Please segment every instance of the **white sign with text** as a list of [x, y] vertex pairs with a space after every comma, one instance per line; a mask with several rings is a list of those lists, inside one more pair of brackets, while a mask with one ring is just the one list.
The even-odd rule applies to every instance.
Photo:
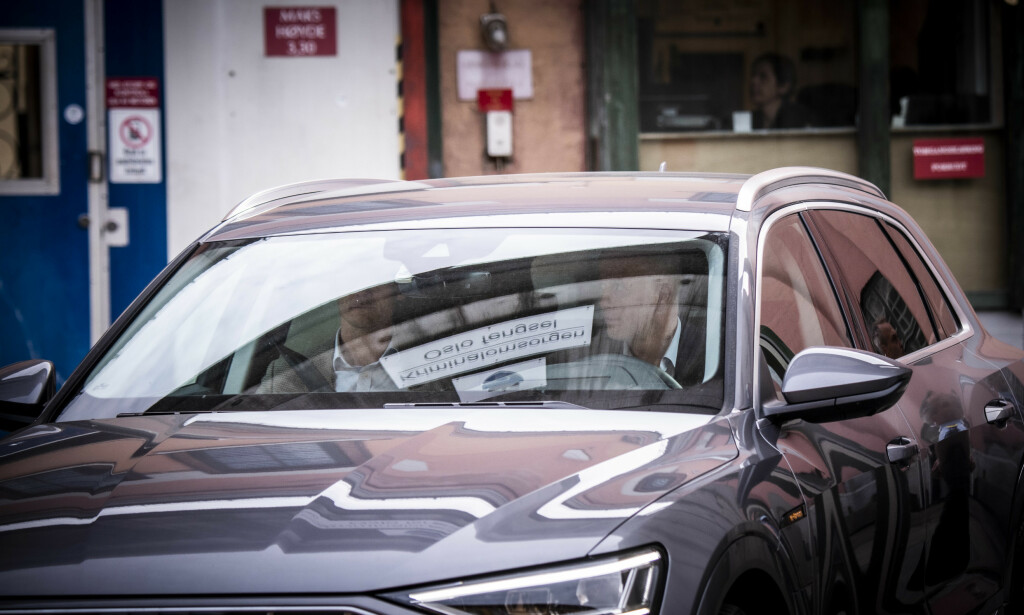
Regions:
[[473, 371], [503, 362], [543, 353], [589, 345], [591, 341], [594, 311], [593, 306], [583, 306], [504, 322], [451, 336], [386, 356], [381, 359], [381, 364], [398, 387], [404, 388]]
[[477, 100], [478, 91], [484, 89], [512, 89], [514, 100], [532, 99], [534, 95], [532, 76], [532, 55], [530, 49], [520, 49], [501, 52], [493, 52], [478, 50], [458, 50], [456, 58], [456, 72], [457, 88], [459, 100], [468, 101]]
[[114, 183], [160, 183], [162, 179], [161, 113], [159, 109], [137, 108], [120, 108], [108, 110], [110, 158], [110, 181]]

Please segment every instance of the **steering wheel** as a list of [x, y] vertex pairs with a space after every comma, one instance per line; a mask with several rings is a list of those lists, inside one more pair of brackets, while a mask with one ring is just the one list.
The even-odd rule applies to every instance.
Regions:
[[[621, 354], [597, 354], [569, 363], [555, 364], [548, 367], [549, 388], [601, 390], [654, 390], [681, 389], [682, 387], [672, 376], [658, 367], [637, 358]], [[557, 385], [558, 381], [565, 381], [563, 386]]]

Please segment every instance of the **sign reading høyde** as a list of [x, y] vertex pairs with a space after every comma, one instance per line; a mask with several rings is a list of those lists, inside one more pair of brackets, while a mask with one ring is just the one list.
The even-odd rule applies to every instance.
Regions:
[[162, 142], [159, 79], [152, 77], [137, 77], [131, 78], [120, 77], [106, 79], [106, 104], [108, 116], [109, 176], [111, 183], [160, 183], [162, 179]]
[[290, 7], [264, 7], [264, 24], [265, 56], [297, 57], [337, 56], [337, 24], [335, 7], [317, 6], [292, 6]]
[[985, 176], [985, 150], [983, 138], [952, 138], [948, 139], [915, 139], [913, 143], [914, 179], [927, 179], [977, 178]]
[[404, 388], [481, 369], [499, 363], [547, 352], [589, 345], [591, 341], [594, 311], [593, 306], [582, 306], [504, 322], [447, 337], [383, 357], [380, 362], [397, 387]]

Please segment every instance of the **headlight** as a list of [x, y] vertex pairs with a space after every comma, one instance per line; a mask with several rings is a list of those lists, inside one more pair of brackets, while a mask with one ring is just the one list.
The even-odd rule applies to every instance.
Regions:
[[447, 615], [562, 615], [566, 614], [589, 615], [646, 615], [651, 612], [661, 566], [661, 555], [654, 549], [574, 564], [479, 580], [388, 595], [390, 599]]

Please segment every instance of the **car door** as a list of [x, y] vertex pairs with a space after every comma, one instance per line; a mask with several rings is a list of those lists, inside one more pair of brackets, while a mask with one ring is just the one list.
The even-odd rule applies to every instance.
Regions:
[[[815, 612], [905, 613], [922, 610], [923, 595], [917, 577], [924, 555], [924, 531], [919, 464], [916, 457], [893, 462], [899, 451], [913, 451], [918, 441], [900, 410], [894, 407], [872, 416], [821, 424], [796, 421], [782, 425], [777, 443], [802, 487], [814, 525], [818, 584], [814, 601]], [[772, 382], [757, 385], [768, 399], [781, 399], [780, 386], [790, 359], [803, 348], [821, 345], [853, 347], [855, 343], [849, 321], [801, 214], [793, 210], [786, 210], [768, 219], [761, 230], [758, 293], [758, 313], [762, 372]]]
[[934, 611], [970, 612], [997, 598], [1012, 537], [1009, 533], [1013, 495], [1021, 460], [1020, 422], [1008, 428], [1006, 419], [989, 424], [985, 408], [995, 400], [1009, 399], [1005, 378], [993, 364], [983, 360], [970, 348], [982, 342], [983, 336], [966, 314], [958, 313], [906, 229], [896, 221], [865, 212], [818, 209], [807, 214], [815, 235], [830, 253], [825, 257], [834, 276], [841, 281], [842, 296], [860, 332], [858, 346], [905, 362], [914, 372], [907, 390], [898, 403], [921, 444], [922, 493], [928, 536], [922, 579], [929, 604]]

